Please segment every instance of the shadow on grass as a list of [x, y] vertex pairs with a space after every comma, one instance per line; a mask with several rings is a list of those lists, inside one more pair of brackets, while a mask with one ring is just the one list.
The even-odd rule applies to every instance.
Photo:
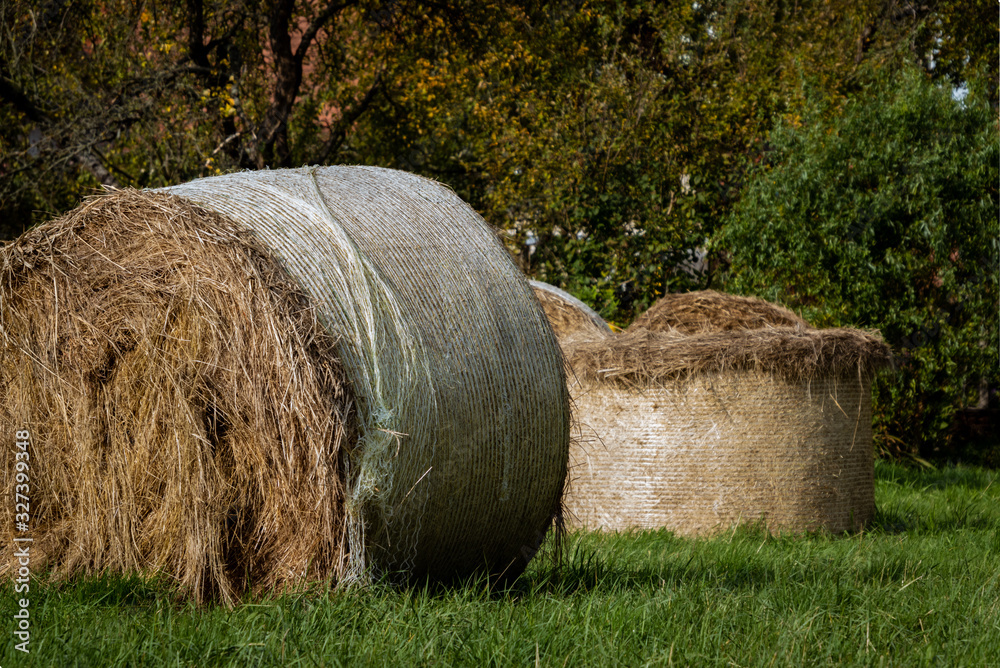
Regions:
[[[369, 601], [381, 597], [394, 601], [397, 597], [427, 599], [505, 600], [543, 596], [566, 597], [588, 592], [617, 593], [626, 590], [648, 591], [694, 585], [744, 592], [788, 577], [786, 555], [796, 554], [797, 546], [814, 541], [848, 545], [856, 541], [851, 534], [835, 536], [824, 532], [795, 536], [772, 536], [762, 527], [750, 525], [711, 539], [682, 539], [665, 530], [611, 536], [584, 532], [568, 536], [562, 561], [554, 564], [551, 544], [546, 544], [526, 573], [512, 582], [499, 582], [480, 575], [445, 584], [428, 580], [404, 583], [388, 575], [365, 587], [337, 591], [328, 584], [289, 594], [248, 595], [242, 602], [282, 606], [310, 606], [327, 596], [360, 595]], [[993, 502], [1000, 492], [1000, 471], [954, 466], [935, 470], [911, 468], [887, 462], [876, 462], [876, 482], [882, 486], [884, 498], [864, 534], [877, 539], [879, 535], [927, 535], [967, 530], [991, 532], [1000, 550], [1000, 522]], [[108, 608], [148, 608], [166, 605], [176, 610], [191, 605], [169, 580], [107, 574], [63, 581], [48, 581], [42, 576], [37, 591], [33, 582], [31, 591], [39, 600]], [[797, 562], [797, 578], [820, 580], [829, 563], [820, 559], [811, 562], [813, 550], [802, 550], [804, 564]], [[905, 561], [881, 564], [867, 576], [873, 579], [898, 576], [906, 565]], [[757, 557], [761, 544], [770, 543], [769, 551]], [[221, 604], [209, 603], [209, 610]]]
[[938, 469], [917, 468], [881, 461], [876, 463], [875, 472], [877, 488], [881, 497], [875, 516], [868, 528], [868, 532], [889, 534], [946, 532], [958, 530], [1000, 530], [996, 513], [989, 510], [995, 506], [988, 497], [1000, 497], [1000, 472], [975, 467], [949, 466]]
[[166, 604], [176, 607], [179, 602], [177, 590], [171, 583], [162, 578], [135, 575], [105, 574], [75, 577], [65, 580], [52, 578], [47, 572], [32, 577], [31, 590], [32, 605], [41, 607], [47, 603], [55, 605], [79, 605], [85, 607], [99, 607], [146, 608]]
[[971, 490], [981, 490], [1000, 484], [1000, 472], [977, 467], [967, 467], [959, 465], [951, 465], [934, 469], [899, 464], [879, 460], [875, 466], [875, 477], [876, 483], [882, 482], [920, 489], [944, 489], [950, 487], [961, 487]]
[[780, 576], [775, 568], [754, 559], [717, 558], [707, 551], [679, 554], [655, 567], [637, 565], [631, 566], [624, 562], [578, 546], [563, 564], [526, 573], [509, 591], [521, 594], [548, 594], [562, 597], [596, 592], [617, 593], [626, 590], [652, 590], [664, 588], [677, 588], [689, 582], [701, 582], [712, 587], [734, 590], [746, 589], [774, 582]]
[[880, 507], [876, 511], [875, 516], [867, 529], [868, 533], [894, 535], [907, 533], [920, 534], [953, 532], [959, 530], [997, 530], [997, 521], [984, 515], [970, 504], [966, 502], [933, 511], [921, 511], [901, 503], [894, 503]]

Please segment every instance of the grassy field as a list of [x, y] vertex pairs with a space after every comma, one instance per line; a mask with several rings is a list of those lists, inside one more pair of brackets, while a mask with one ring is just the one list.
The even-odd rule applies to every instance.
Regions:
[[[169, 587], [134, 579], [95, 579], [60, 585], [32, 585], [30, 655], [17, 652], [9, 632], [0, 655], [0, 666], [100, 665], [199, 666], [479, 665], [610, 666], [670, 665], [747, 666], [822, 665], [977, 666], [1000, 665], [1000, 472], [960, 467], [918, 471], [879, 461], [876, 468], [879, 515], [870, 531], [845, 537], [818, 535], [776, 538], [749, 527], [708, 540], [680, 539], [662, 531], [622, 535], [572, 534], [562, 569], [540, 558], [509, 592], [491, 593], [483, 582], [442, 590], [381, 586], [335, 594], [296, 594], [246, 604], [233, 611], [177, 603]], [[13, 593], [3, 596], [0, 614], [10, 629], [15, 606]]]

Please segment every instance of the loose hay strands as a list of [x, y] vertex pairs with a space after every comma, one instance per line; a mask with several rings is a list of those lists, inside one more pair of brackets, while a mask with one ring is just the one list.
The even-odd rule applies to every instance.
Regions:
[[0, 389], [9, 399], [1, 422], [9, 431], [29, 426], [41, 465], [38, 543], [55, 572], [164, 570], [200, 599], [217, 594], [230, 603], [247, 587], [256, 591], [314, 578], [359, 579], [376, 570], [458, 578], [482, 569], [511, 576], [521, 571], [559, 511], [568, 447], [568, 400], [559, 347], [529, 288], [487, 225], [455, 195], [435, 182], [391, 170], [347, 167], [265, 171], [204, 179], [161, 191], [111, 193], [3, 248], [0, 323], [5, 348]]
[[706, 290], [687, 293], [666, 294], [634, 321], [628, 330], [646, 329], [652, 331], [676, 330], [687, 334], [740, 329], [761, 329], [771, 327], [793, 327], [808, 328], [810, 324], [788, 309], [755, 297], [744, 297]]
[[539, 281], [529, 281], [535, 295], [545, 312], [547, 318], [560, 342], [564, 345], [572, 338], [604, 338], [612, 333], [611, 328], [599, 315], [583, 302], [555, 286]]
[[700, 374], [733, 371], [759, 371], [790, 379], [806, 379], [828, 375], [834, 376], [855, 375], [870, 377], [876, 370], [892, 364], [892, 352], [877, 333], [850, 329], [805, 330], [782, 327], [756, 330], [735, 330], [689, 335], [675, 331], [653, 332], [643, 329], [630, 330], [612, 339], [576, 343], [565, 350], [568, 362], [578, 377], [636, 387], [649, 387]]
[[[344, 374], [333, 351], [335, 341], [318, 324], [314, 307], [256, 239], [221, 217], [170, 195], [125, 191], [91, 199], [72, 213], [35, 229], [5, 247], [0, 256], [0, 330], [4, 352], [0, 368], [0, 421], [5, 435], [27, 427], [31, 432], [33, 567], [47, 565], [58, 575], [107, 571], [166, 571], [200, 600], [215, 596], [230, 604], [248, 587], [257, 590], [287, 584], [306, 575], [319, 579], [340, 572], [343, 549], [343, 495], [339, 465], [339, 450], [354, 441], [354, 408]], [[5, 488], [14, 489], [11, 457], [2, 466]], [[14, 525], [5, 507], [4, 527]]]

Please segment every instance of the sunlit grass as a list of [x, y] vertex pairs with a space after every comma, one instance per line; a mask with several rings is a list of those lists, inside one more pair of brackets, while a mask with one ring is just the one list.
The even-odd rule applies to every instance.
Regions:
[[[771, 536], [752, 526], [704, 540], [681, 539], [663, 531], [621, 535], [571, 534], [561, 568], [542, 556], [508, 591], [492, 591], [485, 581], [449, 588], [401, 588], [385, 585], [332, 594], [317, 592], [286, 595], [240, 606], [233, 611], [178, 602], [169, 586], [135, 579], [97, 578], [60, 585], [32, 585], [32, 653], [15, 652], [9, 635], [0, 665], [338, 666], [343, 665], [804, 665], [988, 665], [997, 662], [1000, 632], [1000, 473], [976, 468], [917, 470], [879, 462], [876, 470], [879, 513], [871, 529], [855, 535]], [[14, 611], [14, 595], [4, 597], [0, 615], [9, 621]]]

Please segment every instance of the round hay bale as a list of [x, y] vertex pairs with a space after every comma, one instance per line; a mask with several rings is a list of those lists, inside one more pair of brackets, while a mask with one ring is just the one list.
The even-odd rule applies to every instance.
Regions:
[[739, 329], [759, 329], [771, 327], [799, 327], [806, 328], [810, 326], [806, 321], [788, 309], [755, 297], [745, 297], [721, 293], [711, 290], [686, 293], [666, 294], [631, 324], [629, 330], [645, 329], [651, 331], [666, 331], [671, 329], [690, 334], [709, 331], [727, 331]]
[[813, 330], [774, 328], [710, 333], [695, 336], [637, 330], [606, 341], [577, 344], [565, 351], [574, 373], [571, 388], [575, 411], [600, 436], [600, 441], [572, 444], [565, 507], [567, 524], [595, 529], [666, 528], [684, 536], [709, 533], [736, 523], [762, 521], [772, 532], [823, 529], [836, 532], [862, 527], [874, 514], [870, 389], [873, 372], [891, 362], [891, 353], [878, 334], [845, 329]]
[[560, 289], [547, 283], [531, 280], [529, 282], [551, 325], [558, 339], [564, 344], [571, 339], [603, 337], [613, 334], [610, 326], [592, 309], [579, 299]]
[[[233, 602], [241, 593], [328, 577], [344, 582], [378, 569], [449, 579], [482, 570], [511, 577], [521, 571], [559, 511], [568, 447], [568, 400], [560, 349], [526, 282], [485, 222], [446, 187], [414, 175], [376, 168], [332, 167], [230, 174], [156, 191], [118, 191], [95, 197], [65, 216], [33, 229], [0, 251], [1, 425], [9, 443], [17, 430], [30, 430], [32, 565], [65, 576], [84, 571], [166, 572], [200, 600], [210, 596]], [[14, 489], [14, 457], [2, 461], [4, 484]], [[14, 527], [12, 503], [3, 510], [4, 527]]]

